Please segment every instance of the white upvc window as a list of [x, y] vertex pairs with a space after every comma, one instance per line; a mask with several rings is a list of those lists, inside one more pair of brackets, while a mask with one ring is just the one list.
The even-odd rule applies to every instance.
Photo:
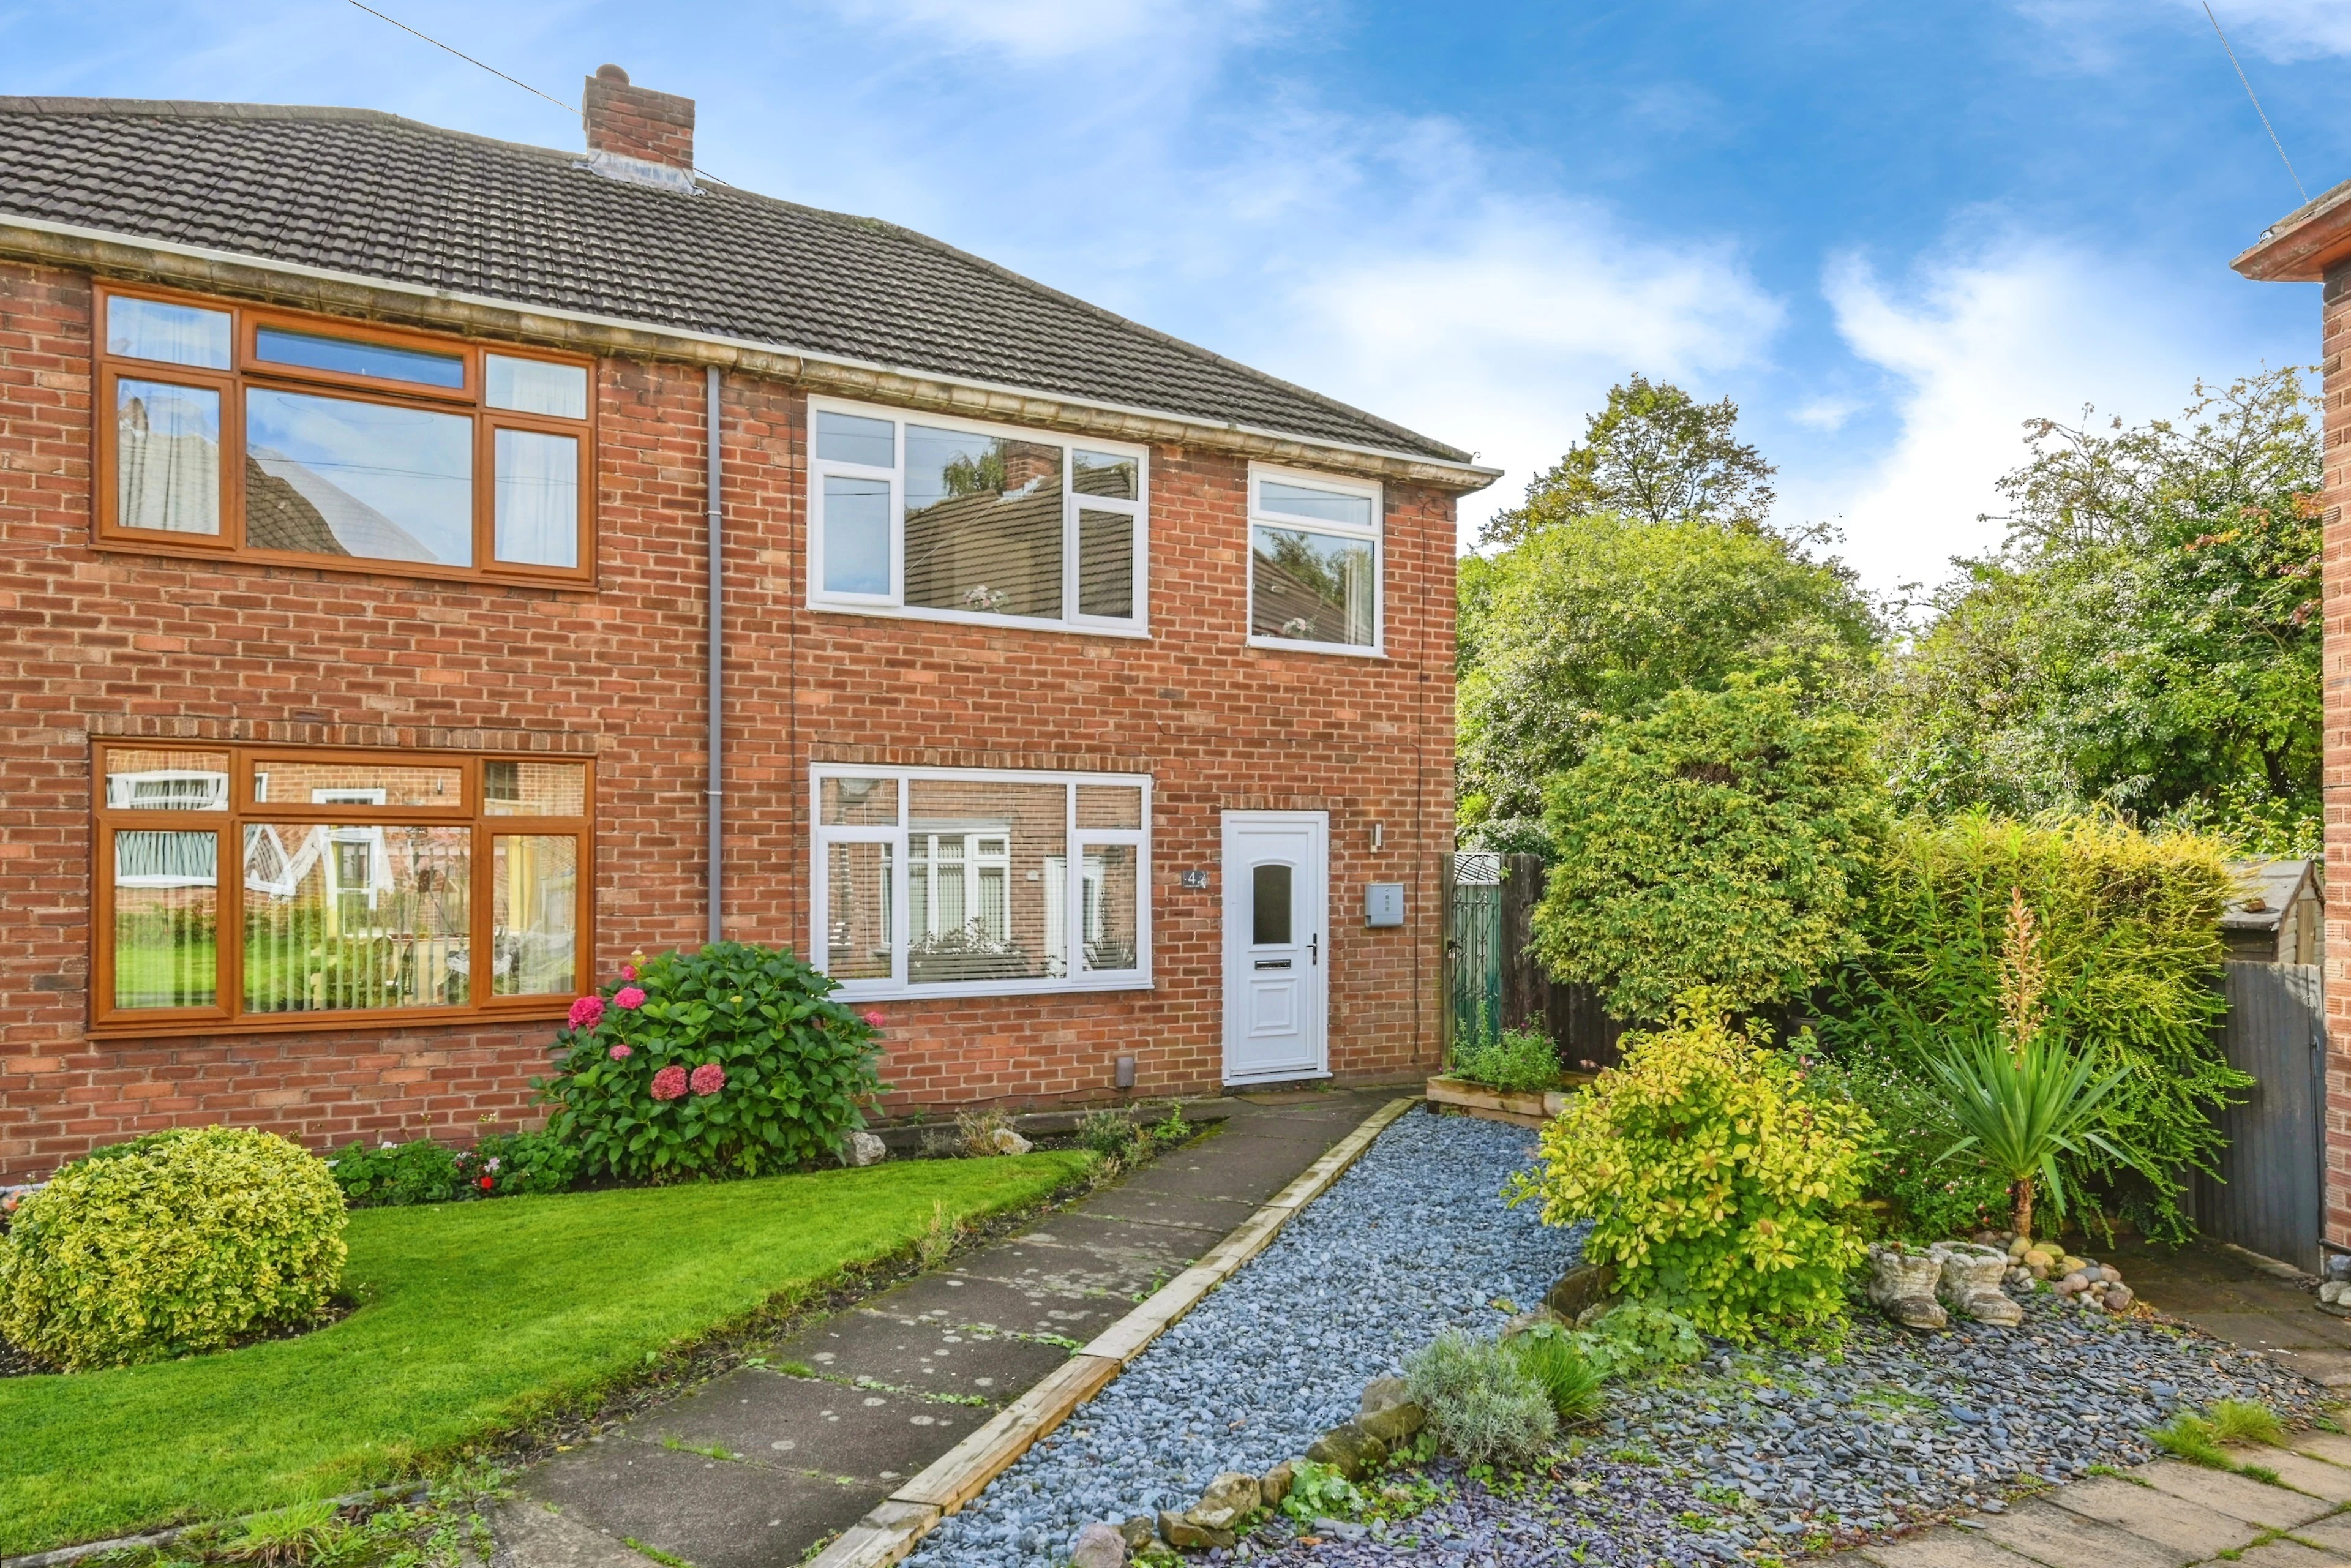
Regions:
[[1249, 479], [1250, 601], [1249, 643], [1253, 646], [1377, 656], [1384, 652], [1384, 502], [1380, 485], [1252, 464]]
[[979, 624], [1017, 624], [1117, 635], [1144, 635], [1146, 628], [1148, 453], [1140, 447], [811, 397], [809, 476], [809, 600], [813, 607]]
[[1149, 834], [1151, 779], [1143, 775], [880, 768], [826, 764], [812, 768], [812, 961], [852, 998], [962, 997], [1146, 988], [1151, 985]]

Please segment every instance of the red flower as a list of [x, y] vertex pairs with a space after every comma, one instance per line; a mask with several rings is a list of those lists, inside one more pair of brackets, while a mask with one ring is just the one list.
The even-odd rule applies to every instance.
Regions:
[[678, 1065], [671, 1065], [659, 1070], [653, 1076], [652, 1082], [652, 1095], [657, 1101], [674, 1101], [683, 1097], [688, 1092], [688, 1074], [686, 1069]]
[[479, 1178], [478, 1186], [484, 1192], [488, 1192], [494, 1189], [495, 1177], [486, 1175]]
[[716, 1063], [706, 1063], [694, 1069], [690, 1078], [691, 1092], [697, 1096], [716, 1095], [725, 1086], [726, 1077], [723, 1068]]
[[605, 1009], [602, 998], [590, 994], [578, 998], [569, 1009], [569, 1024], [573, 1030], [591, 1030], [601, 1022]]
[[638, 977], [638, 972], [634, 964], [623, 964], [621, 967], [619, 973], [623, 979], [632, 981]]
[[625, 1043], [614, 1043], [608, 1051], [608, 1058], [613, 1061], [625, 1061], [632, 1055], [632, 1049]]
[[862, 1015], [864, 1020], [869, 1026], [877, 1030], [883, 1028], [886, 1020], [883, 1013], [878, 1009], [868, 1009]]
[[615, 993], [612, 998], [614, 1005], [624, 1009], [637, 1009], [646, 1001], [646, 993], [641, 988], [632, 985], [624, 987]]

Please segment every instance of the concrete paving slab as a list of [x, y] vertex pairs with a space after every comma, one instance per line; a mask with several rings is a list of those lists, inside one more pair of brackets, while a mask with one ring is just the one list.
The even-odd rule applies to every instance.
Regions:
[[1159, 1225], [1146, 1225], [1108, 1217], [1072, 1211], [1053, 1216], [1019, 1239], [1022, 1242], [1067, 1247], [1105, 1257], [1132, 1256], [1159, 1265], [1186, 1266], [1222, 1239], [1218, 1233]]
[[2351, 1467], [2351, 1436], [2314, 1429], [2289, 1434], [2289, 1445], [2293, 1449], [2340, 1466]]
[[496, 1544], [489, 1568], [645, 1568], [650, 1560], [618, 1540], [566, 1513], [552, 1503], [534, 1499], [511, 1498], [495, 1509], [491, 1522]]
[[2330, 1511], [2330, 1504], [2295, 1491], [2244, 1477], [2175, 1460], [2163, 1460], [2139, 1467], [2134, 1473], [2155, 1488], [2184, 1500], [2248, 1523], [2281, 1529], [2309, 1521]]
[[1074, 1212], [1092, 1217], [1188, 1228], [1208, 1233], [1210, 1244], [1255, 1215], [1255, 1207], [1229, 1200], [1165, 1194], [1148, 1189], [1120, 1186], [1102, 1192], [1075, 1207]]
[[789, 1376], [761, 1368], [743, 1368], [719, 1378], [682, 1400], [648, 1411], [623, 1428], [627, 1437], [647, 1446], [671, 1438], [695, 1446], [716, 1446], [771, 1467], [892, 1484], [912, 1475], [988, 1418], [992, 1410]]
[[1128, 1303], [1181, 1269], [1172, 1258], [1132, 1250], [1108, 1254], [1018, 1238], [992, 1244], [961, 1260], [951, 1271], [965, 1278], [998, 1281], [1038, 1291], [1070, 1295], [1112, 1295], [1126, 1299]]
[[2100, 1477], [2063, 1488], [2052, 1499], [2063, 1510], [2087, 1518], [2101, 1521], [2199, 1560], [2244, 1547], [2260, 1532], [2255, 1526], [2156, 1489], [2115, 1477]]
[[2242, 1463], [2266, 1467], [2275, 1471], [2284, 1484], [2335, 1505], [2351, 1503], [2351, 1469], [2284, 1449], [2250, 1447], [2231, 1448], [2231, 1455]]
[[840, 1484], [753, 1464], [723, 1462], [638, 1442], [610, 1439], [557, 1458], [528, 1474], [522, 1482], [523, 1501], [554, 1502], [574, 1521], [592, 1526], [613, 1539], [631, 1537], [702, 1568], [791, 1568], [810, 1541], [847, 1527], [884, 1498], [886, 1483]]
[[2343, 1568], [2346, 1559], [2323, 1549], [2314, 1548], [2290, 1539], [2280, 1539], [2247, 1549], [2238, 1561], [2245, 1568]]
[[1228, 1161], [1207, 1161], [1191, 1150], [1164, 1160], [1132, 1177], [1123, 1187], [1166, 1196], [1220, 1199], [1252, 1207], [1262, 1204], [1306, 1168], [1322, 1151], [1304, 1147], [1294, 1152], [1289, 1160], [1255, 1157]]
[[2338, 1389], [2351, 1387], [2351, 1351], [2340, 1348], [2314, 1349], [2296, 1347], [2273, 1347], [2267, 1353], [2272, 1358], [2321, 1386]]
[[2297, 1349], [2309, 1350], [2340, 1348], [2341, 1339], [2320, 1326], [2325, 1320], [2313, 1309], [2305, 1314], [2290, 1315], [2273, 1312], [2229, 1311], [2181, 1311], [2180, 1315], [2191, 1315], [2197, 1325], [2233, 1343], [2254, 1349]]
[[2193, 1558], [2189, 1552], [2036, 1500], [2019, 1504], [2004, 1514], [1982, 1517], [1982, 1534], [2010, 1550], [2051, 1568], [2181, 1568]]
[[822, 1322], [774, 1347], [776, 1359], [806, 1363], [822, 1377], [871, 1380], [923, 1393], [976, 1396], [998, 1405], [1008, 1403], [1058, 1367], [1070, 1353], [1058, 1346], [933, 1322], [910, 1323], [876, 1312], [852, 1311]]
[[2000, 1545], [1967, 1531], [1938, 1530], [1909, 1537], [1893, 1543], [1866, 1545], [1855, 1553], [1885, 1568], [2024, 1568], [2021, 1559]]
[[2296, 1539], [2333, 1554], [2351, 1560], [2351, 1513], [2326, 1516], [2298, 1527], [2292, 1532]]
[[1083, 1343], [1133, 1309], [1134, 1303], [1125, 1295], [1074, 1294], [951, 1273], [928, 1275], [868, 1301], [867, 1309], [904, 1321], [944, 1322], [1005, 1333], [1064, 1338]]

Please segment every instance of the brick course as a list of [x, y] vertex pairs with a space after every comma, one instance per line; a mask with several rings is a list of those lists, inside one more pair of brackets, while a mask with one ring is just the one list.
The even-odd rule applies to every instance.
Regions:
[[[608, 356], [598, 366], [598, 587], [588, 592], [145, 554], [92, 548], [91, 278], [78, 271], [0, 262], [0, 530], [13, 567], [0, 592], [0, 683], [14, 715], [0, 762], [0, 1181], [42, 1173], [92, 1145], [172, 1123], [221, 1120], [271, 1128], [319, 1146], [354, 1136], [465, 1136], [525, 1123], [552, 1026], [467, 1024], [153, 1040], [88, 1039], [92, 735], [591, 754], [598, 763], [597, 960], [697, 941], [703, 929], [704, 384], [698, 365]], [[1223, 810], [1315, 809], [1331, 812], [1331, 1065], [1344, 1081], [1404, 1076], [1436, 1063], [1437, 854], [1451, 846], [1455, 502], [1443, 490], [1389, 482], [1384, 660], [1249, 649], [1244, 459], [1164, 444], [1152, 448], [1148, 641], [810, 612], [804, 605], [805, 389], [737, 372], [722, 396], [728, 573], [726, 935], [804, 950], [809, 937], [807, 771], [811, 762], [1138, 771], [1155, 775], [1152, 991], [887, 1002], [891, 1113], [984, 1101], [1027, 1104], [1110, 1099], [1114, 1057], [1138, 1056], [1140, 1094], [1214, 1093], [1221, 1079], [1220, 875], [1206, 894], [1179, 888], [1182, 870], [1217, 866]], [[1407, 925], [1376, 932], [1360, 926], [1360, 885], [1374, 879], [1407, 883]], [[2340, 655], [2330, 653], [2330, 739], [2341, 739]], [[2351, 1078], [2335, 1117], [2351, 1128]]]

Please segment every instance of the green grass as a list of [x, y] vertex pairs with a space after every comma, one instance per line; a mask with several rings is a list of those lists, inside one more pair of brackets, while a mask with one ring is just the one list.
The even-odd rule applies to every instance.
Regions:
[[14, 1554], [179, 1522], [275, 1509], [387, 1482], [641, 1372], [666, 1350], [829, 1281], [846, 1268], [909, 1249], [931, 1225], [935, 1201], [958, 1220], [1033, 1202], [1081, 1173], [1087, 1156], [1071, 1151], [985, 1160], [914, 1162], [747, 1181], [358, 1211], [350, 1218], [345, 1289], [362, 1304], [348, 1318], [315, 1333], [187, 1360], [98, 1373], [0, 1379], [0, 1554]]

